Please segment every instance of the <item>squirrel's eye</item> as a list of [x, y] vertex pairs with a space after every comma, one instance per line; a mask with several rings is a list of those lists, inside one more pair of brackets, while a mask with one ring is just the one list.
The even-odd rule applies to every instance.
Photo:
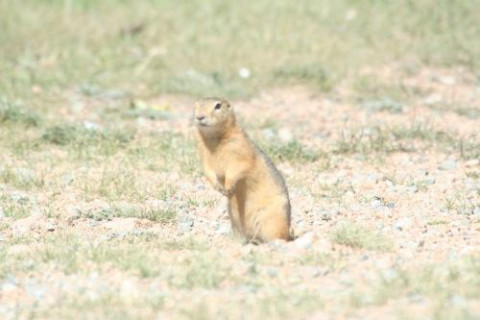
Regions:
[[216, 110], [222, 109], [221, 108], [221, 103], [217, 103], [214, 108]]

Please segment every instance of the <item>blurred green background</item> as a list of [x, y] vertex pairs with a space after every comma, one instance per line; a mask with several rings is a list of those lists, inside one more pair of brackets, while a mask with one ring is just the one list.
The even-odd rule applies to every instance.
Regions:
[[476, 0], [463, 0], [375, 1], [371, 0], [311, 1], [282, 1], [278, 0], [250, 1], [189, 0], [181, 1], [152, 0], [148, 1], [113, 0], [0, 0], [0, 94], [4, 99], [26, 101], [30, 104], [53, 105], [55, 101], [63, 101], [69, 90], [79, 90], [87, 94], [131, 95], [146, 98], [166, 93], [175, 93], [199, 96], [221, 95], [231, 97], [247, 97], [267, 87], [289, 84], [304, 83], [322, 91], [329, 91], [344, 79], [354, 79], [361, 67], [403, 62], [408, 68], [420, 68], [424, 66], [464, 66], [477, 74], [480, 60], [480, 2]]

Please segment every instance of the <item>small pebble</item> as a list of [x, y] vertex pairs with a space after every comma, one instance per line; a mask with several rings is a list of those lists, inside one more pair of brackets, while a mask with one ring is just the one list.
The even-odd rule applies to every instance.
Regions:
[[410, 185], [412, 186], [408, 186], [406, 189], [408, 193], [412, 194], [418, 192], [418, 187], [415, 185]]
[[89, 130], [94, 131], [99, 129], [99, 125], [96, 123], [91, 121], [87, 121], [87, 120], [83, 122], [83, 125], [85, 129]]
[[337, 215], [338, 215], [338, 211], [331, 211], [323, 210], [319, 212], [318, 211], [317, 215], [320, 216], [321, 220], [328, 221], [330, 220]]
[[263, 136], [266, 140], [271, 140], [275, 138], [275, 134], [273, 130], [274, 129], [268, 128], [266, 128], [261, 131]]
[[74, 175], [71, 173], [65, 173], [61, 178], [62, 185], [65, 186], [71, 185], [74, 181]]
[[188, 217], [182, 217], [178, 223], [178, 230], [182, 232], [190, 232], [192, 228], [194, 225], [194, 221], [192, 218]]
[[279, 273], [278, 268], [272, 267], [268, 267], [270, 268], [267, 268], [266, 272], [270, 277], [275, 278], [273, 277], [278, 277], [279, 275]]
[[440, 83], [451, 86], [452, 85], [456, 84], [456, 78], [452, 76], [443, 76], [438, 79]]
[[47, 222], [46, 225], [46, 230], [50, 232], [51, 232], [55, 231], [55, 224], [52, 222]]
[[408, 302], [415, 303], [420, 303], [424, 302], [424, 298], [419, 294], [417, 293], [416, 293], [409, 295], [408, 299], [410, 301]]
[[430, 177], [426, 179], [425, 178], [424, 183], [427, 185], [432, 185], [436, 183], [436, 179], [434, 177]]
[[225, 223], [223, 224], [219, 224], [215, 232], [220, 235], [226, 235], [230, 234], [231, 230], [231, 228], [230, 224]]
[[396, 205], [395, 202], [388, 202], [386, 205], [387, 208], [393, 209], [395, 206]]
[[409, 218], [401, 218], [396, 221], [394, 225], [394, 228], [400, 231], [402, 231], [409, 227], [411, 224], [411, 219]]
[[478, 206], [474, 208], [473, 211], [473, 215], [478, 216], [480, 216], [480, 206]]
[[0, 287], [1, 291], [5, 292], [15, 290], [17, 287], [17, 285], [13, 283], [9, 282], [5, 282], [7, 283], [3, 283]]
[[424, 101], [425, 104], [429, 105], [433, 105], [439, 103], [443, 100], [442, 96], [437, 94], [431, 94], [433, 95], [429, 95]]
[[307, 232], [307, 233], [303, 235], [295, 240], [295, 244], [299, 247], [305, 249], [309, 249], [313, 246], [312, 245], [314, 238], [314, 233], [312, 232]]
[[376, 199], [372, 201], [371, 204], [372, 209], [377, 210], [381, 208], [382, 207], [382, 203], [381, 200], [377, 199]]
[[293, 136], [289, 129], [285, 129], [287, 128], [283, 128], [278, 131], [278, 136], [281, 141], [285, 143], [291, 142], [293, 140]]
[[456, 161], [451, 159], [447, 159], [441, 164], [440, 169], [445, 170], [452, 170], [456, 168], [457, 166], [457, 165]]
[[25, 194], [19, 192], [15, 192], [10, 195], [11, 200], [12, 200], [19, 203], [24, 203], [28, 201], [29, 199], [29, 197]]
[[250, 77], [251, 75], [251, 71], [247, 68], [243, 67], [241, 68], [240, 68], [238, 73], [241, 78], [246, 79]]

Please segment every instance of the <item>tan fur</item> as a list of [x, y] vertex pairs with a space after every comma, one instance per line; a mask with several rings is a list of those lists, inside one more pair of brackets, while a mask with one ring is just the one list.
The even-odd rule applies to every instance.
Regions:
[[227, 101], [218, 99], [205, 99], [196, 103], [194, 117], [198, 142], [205, 176], [216, 190], [228, 197], [228, 209], [233, 231], [241, 234], [249, 241], [258, 241], [262, 242], [277, 239], [289, 240], [291, 238], [290, 231], [290, 204], [287, 188], [281, 175], [272, 162], [265, 154], [252, 143], [242, 128], [237, 124], [234, 111]]

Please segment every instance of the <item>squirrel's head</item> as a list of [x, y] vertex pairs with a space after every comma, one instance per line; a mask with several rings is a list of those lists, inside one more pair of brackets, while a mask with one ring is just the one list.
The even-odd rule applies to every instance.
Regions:
[[196, 102], [194, 114], [194, 122], [197, 128], [202, 131], [219, 130], [217, 129], [227, 128], [232, 125], [233, 125], [235, 121], [235, 117], [233, 109], [227, 101], [223, 99], [211, 98], [207, 98]]

